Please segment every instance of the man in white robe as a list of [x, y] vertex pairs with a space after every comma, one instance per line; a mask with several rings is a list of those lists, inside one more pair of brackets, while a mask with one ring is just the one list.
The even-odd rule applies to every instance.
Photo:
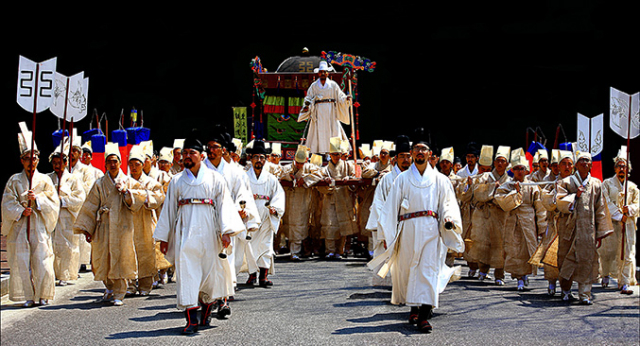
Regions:
[[351, 95], [347, 95], [342, 91], [337, 83], [328, 78], [328, 74], [330, 69], [328, 65], [325, 61], [321, 61], [317, 71], [319, 78], [311, 84], [307, 91], [305, 99], [305, 104], [300, 113], [297, 122], [308, 121], [308, 130], [306, 136], [306, 144], [310, 149], [312, 153], [319, 153], [324, 154], [329, 152], [329, 146], [330, 138], [339, 137], [343, 140], [348, 140], [341, 123], [350, 125], [349, 108], [351, 104]]
[[79, 244], [80, 236], [73, 233], [73, 225], [86, 197], [82, 183], [77, 176], [73, 175], [66, 171], [67, 155], [60, 151], [59, 147], [51, 154], [49, 159], [54, 171], [48, 174], [57, 190], [60, 201], [60, 208], [58, 221], [52, 237], [54, 256], [54, 270], [58, 281], [57, 285], [66, 286], [68, 282], [77, 279], [80, 266], [79, 260], [80, 252]]
[[[258, 211], [261, 219], [260, 228], [251, 233], [250, 248], [256, 261], [256, 264], [260, 271], [259, 276], [259, 286], [264, 287], [270, 286], [274, 283], [267, 279], [268, 274], [274, 274], [274, 264], [273, 257], [275, 253], [273, 247], [274, 236], [277, 232], [280, 225], [281, 218], [285, 211], [285, 193], [278, 179], [274, 175], [264, 170], [267, 152], [264, 145], [260, 146], [257, 141], [248, 152], [252, 155], [251, 163], [252, 167], [247, 173], [255, 202]], [[257, 272], [252, 272], [247, 284], [254, 284], [256, 280]]]
[[15, 174], [10, 177], [5, 187], [2, 199], [2, 219], [1, 234], [6, 237], [7, 253], [7, 260], [11, 273], [9, 281], [9, 299], [13, 301], [26, 301], [23, 307], [30, 307], [39, 302], [40, 305], [46, 305], [54, 296], [55, 291], [54, 256], [51, 239], [51, 233], [54, 229], [58, 218], [60, 202], [53, 184], [48, 176], [37, 171], [37, 167], [39, 160], [39, 153], [35, 150], [32, 158], [29, 141], [23, 139], [21, 143], [21, 160], [23, 167], [23, 171]]
[[[154, 238], [161, 242], [161, 249], [169, 261], [175, 264], [177, 288], [177, 307], [184, 311], [187, 324], [182, 334], [192, 334], [197, 332], [199, 324], [205, 326], [209, 324], [214, 300], [233, 295], [233, 271], [228, 260], [217, 255], [230, 245], [232, 236], [244, 230], [244, 225], [232, 200], [224, 179], [219, 173], [212, 171], [202, 164], [204, 148], [196, 138], [186, 138], [182, 153], [185, 170], [174, 176], [169, 185], [161, 214], [154, 233]], [[201, 315], [198, 323], [198, 311], [201, 307]]]
[[391, 304], [404, 304], [411, 306], [410, 323], [417, 323], [420, 332], [431, 332], [432, 328], [428, 321], [431, 315], [431, 310], [439, 306], [439, 295], [445, 288], [455, 269], [445, 265], [447, 248], [451, 248], [455, 251], [462, 252], [465, 246], [460, 235], [462, 226], [459, 208], [453, 188], [449, 179], [432, 168], [428, 161], [431, 153], [427, 142], [419, 138], [413, 141], [412, 148], [413, 163], [408, 170], [399, 174], [390, 190], [380, 215], [378, 231], [382, 230], [388, 246], [387, 253], [391, 269], [393, 285]]
[[[412, 165], [411, 148], [408, 136], [399, 136], [395, 143], [395, 150], [391, 152], [391, 156], [395, 158], [396, 163], [390, 172], [384, 175], [376, 187], [368, 219], [365, 228], [371, 231], [373, 242], [373, 257], [379, 256], [385, 252], [386, 248], [386, 240], [382, 231], [378, 232], [378, 221], [390, 190], [395, 180], [399, 174], [407, 170]], [[387, 275], [384, 279], [376, 274], [380, 270], [380, 266], [373, 268], [374, 274], [372, 281], [373, 286], [391, 286], [391, 277]]]
[[[237, 284], [237, 275], [243, 267], [245, 255], [252, 256], [253, 252], [250, 249], [250, 244], [248, 240], [246, 231], [259, 228], [260, 218], [249, 185], [248, 177], [243, 170], [225, 160], [224, 157], [227, 153], [227, 148], [231, 138], [229, 134], [225, 132], [224, 128], [216, 125], [214, 131], [208, 135], [205, 141], [207, 158], [202, 162], [206, 167], [221, 174], [227, 184], [231, 198], [235, 205], [238, 213], [245, 224], [245, 231], [237, 236], [231, 238], [231, 248], [233, 249], [228, 255], [227, 259], [230, 263], [233, 271], [232, 275], [234, 284]], [[223, 302], [219, 305], [218, 316], [223, 317], [229, 315], [229, 310], [226, 297]], [[255, 259], [249, 258], [247, 264], [249, 271], [256, 271], [255, 263]]]

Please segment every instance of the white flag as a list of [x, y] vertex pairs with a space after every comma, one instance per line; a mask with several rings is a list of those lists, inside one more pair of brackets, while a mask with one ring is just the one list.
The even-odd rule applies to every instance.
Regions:
[[[632, 139], [640, 135], [640, 116], [639, 112], [640, 108], [640, 93], [629, 95], [612, 87], [610, 89], [610, 126], [612, 130], [624, 138], [630, 138]], [[631, 116], [631, 120], [629, 123], [629, 116]]]
[[578, 112], [577, 125], [577, 150], [584, 152], [589, 152], [593, 157], [601, 153], [603, 148], [603, 113], [591, 119], [579, 113]]
[[36, 63], [20, 55], [17, 89], [17, 103], [25, 110], [29, 112], [34, 112], [34, 104], [35, 106], [35, 112], [39, 113], [49, 108], [53, 100], [54, 78], [56, 67], [57, 58], [52, 58], [43, 62]]
[[54, 94], [54, 99], [50, 108], [50, 111], [59, 118], [71, 121], [72, 118], [75, 123], [87, 115], [88, 85], [88, 78], [84, 78], [84, 72], [77, 73], [69, 78], [57, 72], [56, 71]]

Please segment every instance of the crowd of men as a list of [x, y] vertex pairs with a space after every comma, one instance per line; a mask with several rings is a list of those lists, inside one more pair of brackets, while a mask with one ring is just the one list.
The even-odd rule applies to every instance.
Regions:
[[[603, 181], [590, 176], [591, 154], [558, 150], [538, 150], [531, 166], [522, 148], [469, 144], [464, 153], [466, 166], [456, 159], [452, 147], [436, 151], [420, 132], [359, 147], [354, 161], [349, 142], [340, 136], [330, 137], [326, 155], [313, 154], [307, 146], [299, 145], [291, 162], [280, 162], [282, 152], [279, 144], [255, 140], [244, 146], [217, 125], [210, 131], [195, 132], [156, 153], [151, 141], [132, 146], [125, 163], [116, 144], [106, 143], [104, 173], [91, 165], [91, 147], [76, 142], [58, 147], [48, 157], [54, 172], [44, 175], [37, 171], [40, 153], [29, 145], [29, 134], [19, 134], [23, 171], [9, 178], [2, 199], [2, 234], [7, 237], [11, 301], [26, 301], [23, 306], [46, 305], [54, 298], [55, 287], [77, 279], [82, 266], [90, 265], [95, 280], [104, 282], [105, 291], [99, 302], [121, 306], [129, 295], [148, 295], [154, 288], [173, 279], [177, 284], [177, 307], [185, 312], [186, 325], [182, 332], [189, 335], [210, 322], [212, 313], [228, 317], [241, 273], [248, 273], [247, 285], [273, 286], [268, 277], [274, 273], [275, 254], [286, 246], [293, 261], [312, 256], [335, 260], [354, 253], [361, 243], [373, 274], [372, 284], [392, 286], [392, 303], [410, 306], [409, 322], [424, 332], [431, 332], [430, 317], [446, 284], [460, 276], [460, 266], [454, 266], [455, 257], [467, 262], [469, 277], [497, 285], [505, 285], [505, 273], [517, 280], [517, 291], [526, 290], [530, 279], [542, 267], [550, 295], [556, 295], [558, 282], [563, 300], [592, 304], [591, 285], [599, 281], [606, 288], [615, 279], [621, 294], [630, 294], [635, 281], [635, 240], [640, 199], [637, 186], [626, 179], [631, 169], [623, 146], [613, 162], [616, 175]], [[578, 283], [578, 298], [570, 292], [573, 282]]]

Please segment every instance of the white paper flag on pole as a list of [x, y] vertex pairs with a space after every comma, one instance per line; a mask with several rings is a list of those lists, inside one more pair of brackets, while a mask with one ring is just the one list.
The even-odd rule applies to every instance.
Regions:
[[[632, 139], [640, 135], [640, 93], [629, 95], [612, 87], [610, 89], [610, 125], [611, 129], [625, 139], [628, 138]], [[630, 122], [629, 120], [629, 116], [631, 116]]]
[[79, 121], [87, 115], [88, 85], [88, 78], [84, 78], [84, 72], [77, 73], [69, 78], [57, 72], [55, 78], [54, 99], [49, 111], [59, 118], [70, 120], [71, 118], [75, 122]]
[[590, 152], [593, 157], [601, 153], [603, 148], [603, 113], [591, 119], [579, 113], [578, 112], [577, 123], [577, 150], [584, 152]]
[[43, 62], [37, 63], [30, 60], [20, 55], [17, 89], [17, 102], [25, 111], [39, 113], [49, 108], [53, 99], [54, 77], [56, 69], [57, 58], [52, 58]]

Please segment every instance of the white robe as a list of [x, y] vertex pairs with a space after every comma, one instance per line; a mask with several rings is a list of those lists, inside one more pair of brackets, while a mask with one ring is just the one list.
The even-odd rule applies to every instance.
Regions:
[[[298, 118], [298, 122], [309, 120], [306, 145], [310, 148], [312, 153], [328, 153], [330, 146], [330, 138], [335, 137], [340, 137], [344, 140], [348, 140], [341, 123], [350, 124], [349, 109], [351, 102], [342, 91], [337, 83], [327, 78], [323, 86], [319, 78], [309, 86], [306, 94], [305, 101], [310, 103], [308, 112], [301, 112]], [[332, 99], [336, 102], [315, 103], [316, 101]]]
[[[55, 276], [53, 266], [54, 255], [52, 250], [51, 233], [54, 229], [58, 218], [60, 202], [53, 184], [50, 178], [36, 170], [33, 175], [32, 182], [32, 189], [36, 195], [36, 201], [31, 203], [32, 215], [28, 218], [21, 215], [28, 204], [27, 195], [29, 187], [29, 179], [25, 172], [15, 174], [8, 179], [2, 198], [2, 220], [1, 233], [6, 237], [7, 247], [7, 259], [11, 273], [9, 284], [9, 299], [16, 301], [47, 299], [53, 299], [55, 291]], [[27, 239], [27, 222], [29, 222], [31, 231]]]
[[[85, 195], [88, 195], [95, 182], [105, 174], [102, 171], [90, 165], [85, 165], [79, 160], [74, 167], [67, 166], [70, 173], [76, 176], [80, 180], [85, 191]], [[78, 237], [79, 249], [79, 263], [86, 265], [91, 263], [91, 244], [87, 242], [84, 235], [75, 235]]]
[[[273, 175], [263, 170], [259, 177], [256, 177], [253, 167], [247, 173], [250, 183], [251, 190], [254, 194], [255, 203], [261, 219], [260, 228], [256, 231], [250, 233], [252, 238], [250, 242], [252, 251], [258, 268], [265, 268], [269, 269], [271, 274], [274, 273], [273, 260], [274, 253], [273, 248], [273, 239], [278, 230], [282, 216], [285, 211], [285, 193], [278, 179]], [[269, 206], [275, 208], [277, 213], [273, 216], [270, 212]], [[269, 200], [265, 199], [259, 196], [267, 196]]]
[[[411, 306], [430, 305], [437, 309], [439, 302], [439, 295], [445, 288], [455, 269], [447, 266], [445, 262], [448, 247], [461, 253], [465, 247], [460, 236], [462, 226], [459, 208], [453, 188], [449, 178], [438, 172], [428, 165], [422, 176], [413, 163], [408, 170], [399, 174], [390, 190], [379, 220], [378, 231], [382, 231], [387, 240], [393, 284], [391, 304], [405, 304]], [[400, 215], [422, 211], [432, 211], [437, 213], [438, 218], [427, 216], [416, 217], [401, 221], [397, 220]], [[453, 222], [454, 227], [451, 231], [444, 228], [444, 221], [447, 217]]]
[[80, 265], [80, 247], [79, 245], [80, 235], [74, 234], [73, 229], [74, 223], [86, 197], [85, 191], [78, 177], [64, 170], [61, 181], [56, 172], [48, 173], [55, 187], [59, 191], [60, 205], [59, 216], [56, 227], [53, 233], [52, 240], [54, 255], [54, 268], [57, 279], [67, 281], [77, 279]]
[[[371, 206], [369, 217], [367, 222], [366, 229], [371, 230], [373, 241], [373, 256], [376, 257], [384, 253], [385, 249], [384, 243], [385, 239], [382, 231], [377, 232], [379, 216], [386, 201], [389, 192], [396, 178], [401, 172], [397, 165], [394, 165], [392, 170], [383, 176], [376, 188]], [[371, 283], [375, 286], [390, 286], [391, 282], [390, 275], [383, 279], [378, 276], [377, 273], [381, 267], [380, 266], [373, 268], [374, 276]]]
[[[169, 246], [166, 256], [167, 260], [175, 265], [177, 288], [177, 308], [182, 309], [198, 305], [199, 292], [202, 292], [207, 303], [217, 299], [233, 295], [233, 271], [228, 260], [219, 258], [218, 255], [223, 249], [220, 237], [224, 234], [234, 235], [244, 230], [244, 225], [234, 205], [224, 179], [221, 175], [201, 165], [196, 178], [187, 169], [174, 176], [169, 185], [163, 207], [154, 235], [155, 240], [168, 242]], [[200, 204], [187, 204], [179, 207], [178, 201], [189, 198], [209, 198], [214, 200], [215, 206]]]
[[[232, 239], [231, 247], [233, 250], [229, 253], [227, 258], [232, 266], [233, 272], [234, 284], [237, 280], [237, 273], [242, 271], [245, 255], [252, 256], [251, 245], [246, 239], [246, 230], [258, 228], [260, 223], [260, 217], [255, 204], [247, 176], [243, 170], [239, 169], [234, 164], [230, 164], [222, 158], [217, 168], [208, 159], [204, 161], [206, 166], [212, 170], [221, 174], [224, 178], [230, 191], [231, 198], [239, 212], [242, 208], [239, 203], [242, 201], [246, 202], [244, 209], [248, 216], [243, 219], [245, 226], [245, 230]], [[248, 264], [250, 273], [258, 269], [253, 267], [254, 259], [249, 259]]]

